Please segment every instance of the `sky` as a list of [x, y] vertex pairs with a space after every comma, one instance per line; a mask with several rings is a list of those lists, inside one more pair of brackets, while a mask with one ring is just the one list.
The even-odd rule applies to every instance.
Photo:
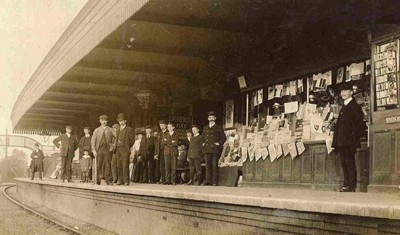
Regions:
[[[61, 35], [87, 2], [87, 0], [0, 0], [0, 88], [0, 134], [5, 134], [7, 128], [9, 134], [12, 133], [12, 124], [10, 118], [13, 107], [21, 91], [41, 62]], [[39, 136], [29, 136], [42, 143], [43, 139]], [[0, 158], [4, 150], [0, 148]], [[13, 149], [9, 149], [10, 154]]]
[[6, 127], [11, 133], [12, 127], [10, 118], [12, 109], [21, 91], [41, 62], [61, 35], [86, 3], [88, 0], [0, 0], [0, 80], [0, 134], [5, 134]]

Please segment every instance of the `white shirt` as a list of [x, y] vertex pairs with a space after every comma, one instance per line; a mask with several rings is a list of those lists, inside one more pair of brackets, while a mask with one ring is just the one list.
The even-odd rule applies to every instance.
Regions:
[[89, 138], [90, 136], [90, 134], [85, 135], [86, 138]]
[[71, 134], [66, 133], [69, 139], [71, 136]]
[[214, 122], [213, 124], [209, 124], [209, 126], [210, 128], [214, 126], [215, 124]]
[[198, 133], [193, 136], [196, 137], [200, 134]]
[[120, 126], [120, 129], [123, 130], [126, 126], [125, 124], [124, 126]]
[[172, 136], [174, 132], [174, 131], [168, 133]]
[[344, 104], [346, 107], [349, 103], [349, 101], [350, 103], [353, 98], [351, 97], [345, 100], [344, 99]]

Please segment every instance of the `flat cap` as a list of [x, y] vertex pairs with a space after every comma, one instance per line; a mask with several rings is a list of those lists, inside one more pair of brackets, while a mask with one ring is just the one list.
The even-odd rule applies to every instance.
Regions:
[[208, 118], [209, 116], [213, 116], [216, 117], [216, 113], [213, 111], [209, 111], [207, 114]]
[[106, 115], [100, 115], [99, 118], [101, 120], [108, 120], [108, 116]]

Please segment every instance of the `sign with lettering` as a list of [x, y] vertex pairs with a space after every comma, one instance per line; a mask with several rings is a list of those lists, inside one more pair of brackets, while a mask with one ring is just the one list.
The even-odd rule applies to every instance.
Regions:
[[175, 123], [175, 130], [179, 135], [181, 137], [185, 137], [186, 135], [185, 131], [188, 130], [190, 130], [192, 125], [192, 117], [190, 116], [170, 116], [169, 119], [171, 122]]
[[394, 116], [392, 117], [386, 117], [385, 122], [387, 124], [396, 123], [400, 122], [400, 116]]

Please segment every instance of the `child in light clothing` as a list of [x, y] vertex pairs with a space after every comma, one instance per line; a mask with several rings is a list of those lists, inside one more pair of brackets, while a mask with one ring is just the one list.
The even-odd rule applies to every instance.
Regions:
[[89, 151], [85, 150], [83, 155], [80, 161], [80, 165], [82, 173], [82, 182], [85, 183], [89, 182], [88, 172], [91, 167], [91, 158], [89, 154]]

